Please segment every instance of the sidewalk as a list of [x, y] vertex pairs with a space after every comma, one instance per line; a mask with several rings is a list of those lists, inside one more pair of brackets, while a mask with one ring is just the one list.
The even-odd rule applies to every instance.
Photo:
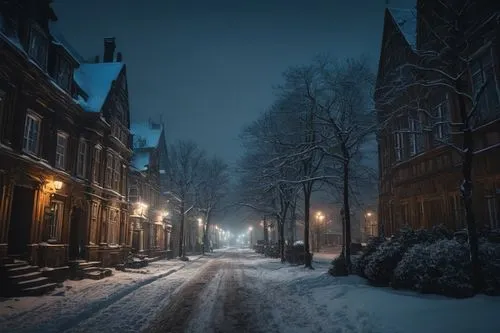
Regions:
[[150, 262], [148, 266], [140, 269], [128, 269], [124, 272], [113, 269], [113, 276], [99, 280], [86, 279], [77, 281], [69, 280], [64, 281], [61, 287], [46, 295], [33, 297], [0, 298], [0, 327], [2, 322], [13, 316], [17, 316], [51, 304], [65, 300], [71, 299], [69, 306], [75, 306], [80, 307], [93, 302], [98, 302], [103, 299], [108, 299], [129, 293], [147, 284], [176, 272], [196, 261], [202, 257], [200, 254], [193, 256], [189, 256], [189, 261], [184, 262], [177, 259], [167, 260], [161, 260]]

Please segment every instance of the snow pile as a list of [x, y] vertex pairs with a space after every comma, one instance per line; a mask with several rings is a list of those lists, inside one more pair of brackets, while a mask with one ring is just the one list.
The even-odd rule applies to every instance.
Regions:
[[[173, 260], [162, 260], [150, 263], [147, 274], [140, 274], [129, 272], [113, 271], [113, 276], [100, 280], [95, 280], [65, 281], [62, 288], [57, 289], [49, 295], [34, 297], [12, 298], [4, 300], [0, 303], [0, 331], [11, 332], [31, 332], [33, 327], [37, 327], [37, 332], [61, 332], [81, 324], [85, 331], [101, 331], [99, 325], [109, 325], [108, 320], [112, 317], [122, 326], [136, 328], [146, 324], [150, 318], [144, 318], [145, 315], [150, 316], [162, 303], [168, 301], [168, 293], [178, 286], [203, 264], [199, 256], [192, 256], [189, 263]], [[89, 321], [91, 316], [97, 316], [93, 322]], [[141, 308], [148, 309], [143, 312], [137, 312]], [[113, 331], [120, 328], [115, 327]]]
[[388, 288], [377, 288], [369, 285], [367, 281], [359, 276], [335, 277], [325, 273], [327, 265], [323, 262], [316, 264], [314, 271], [300, 267], [293, 267], [268, 259], [256, 259], [253, 265], [249, 264], [245, 274], [248, 288], [252, 288], [254, 296], [259, 299], [259, 308], [254, 310], [261, 312], [265, 305], [270, 309], [268, 314], [262, 314], [262, 320], [266, 321], [268, 331], [291, 332], [338, 332], [351, 333], [369, 332], [392, 333], [453, 332], [476, 332], [489, 333], [497, 332], [500, 325], [498, 314], [500, 310], [500, 298], [481, 295], [466, 299], [455, 299], [434, 295], [423, 295], [412, 292], [403, 292]]

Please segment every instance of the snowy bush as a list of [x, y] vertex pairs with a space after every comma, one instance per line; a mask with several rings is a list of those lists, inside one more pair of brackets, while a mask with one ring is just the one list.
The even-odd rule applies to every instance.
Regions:
[[406, 250], [407, 250], [414, 245], [419, 244], [428, 244], [433, 243], [439, 240], [445, 239], [449, 239], [453, 238], [453, 233], [441, 225], [432, 227], [432, 229], [424, 229], [414, 230], [408, 227], [401, 229], [399, 233], [393, 238], [403, 245]]
[[403, 257], [394, 271], [394, 275], [391, 283], [394, 288], [405, 288], [417, 290], [423, 293], [435, 293], [457, 298], [473, 296], [473, 289], [471, 283], [471, 273], [469, 255], [467, 246], [455, 240], [442, 239], [430, 244], [418, 244], [412, 247]]
[[500, 295], [500, 243], [486, 241], [486, 240], [482, 238], [479, 247], [479, 253], [483, 276], [485, 285], [484, 284], [484, 289], [485, 293], [492, 295]]
[[416, 289], [416, 287], [420, 282], [420, 275], [427, 270], [430, 259], [430, 252], [427, 244], [416, 244], [406, 252], [394, 271], [394, 274], [391, 282], [391, 286], [396, 289]]
[[376, 249], [374, 253], [369, 256], [363, 272], [365, 277], [371, 282], [377, 285], [389, 285], [391, 281], [394, 270], [403, 256], [405, 248], [402, 244], [394, 240], [390, 240], [382, 244]]
[[364, 274], [364, 270], [369, 260], [371, 255], [376, 251], [378, 247], [386, 241], [383, 237], [374, 237], [370, 238], [363, 252], [357, 261], [353, 264], [352, 271], [361, 276], [367, 278]]
[[347, 269], [345, 257], [343, 251], [339, 256], [334, 259], [331, 264], [332, 264], [331, 268], [327, 272], [333, 276], [347, 276], [348, 274], [348, 269]]

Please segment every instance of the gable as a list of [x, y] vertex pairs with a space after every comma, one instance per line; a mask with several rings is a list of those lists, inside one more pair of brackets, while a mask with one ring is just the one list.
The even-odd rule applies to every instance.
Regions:
[[88, 112], [101, 112], [104, 104], [108, 96], [114, 81], [118, 78], [124, 67], [123, 63], [114, 62], [110, 63], [87, 63], [81, 64], [79, 68], [74, 71], [74, 80], [83, 91], [87, 94], [87, 98], [78, 95], [78, 103]]

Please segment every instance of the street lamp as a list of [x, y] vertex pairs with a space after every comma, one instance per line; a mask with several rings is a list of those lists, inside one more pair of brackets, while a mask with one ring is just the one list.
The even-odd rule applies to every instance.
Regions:
[[320, 237], [322, 222], [325, 217], [321, 211], [318, 211], [316, 214], [316, 251], [319, 252], [320, 244]]

